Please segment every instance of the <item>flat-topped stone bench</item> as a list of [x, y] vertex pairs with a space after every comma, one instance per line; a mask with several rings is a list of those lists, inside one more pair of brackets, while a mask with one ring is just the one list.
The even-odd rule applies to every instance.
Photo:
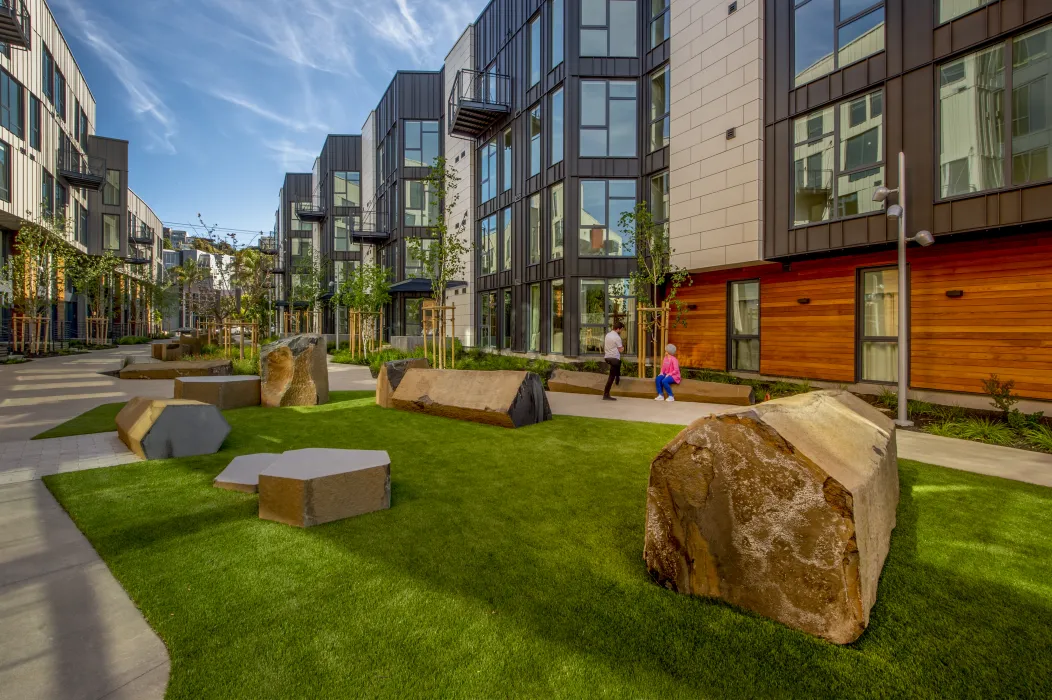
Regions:
[[175, 340], [166, 339], [152, 341], [151, 346], [151, 355], [153, 359], [164, 361], [177, 361], [181, 359], [182, 355], [182, 346]]
[[261, 392], [260, 387], [260, 377], [253, 375], [233, 375], [227, 376], [177, 377], [174, 382], [174, 397], [199, 401], [215, 405], [222, 410], [260, 405]]
[[[689, 402], [747, 406], [755, 403], [753, 388], [747, 385], [736, 385], [685, 379], [681, 383], [672, 387], [676, 400]], [[554, 392], [602, 395], [608, 375], [590, 372], [575, 372], [561, 369], [555, 371], [548, 381], [548, 390]], [[654, 380], [629, 377], [621, 377], [620, 384], [612, 388], [611, 395], [616, 397], [637, 398], [654, 398], [657, 394]]]
[[226, 376], [232, 374], [232, 362], [228, 360], [202, 360], [194, 361], [180, 360], [171, 362], [141, 363], [130, 363], [120, 370], [119, 377], [123, 379], [173, 379], [177, 377], [196, 376]]
[[288, 451], [276, 457], [259, 475], [259, 517], [298, 527], [308, 527], [389, 508], [391, 492], [390, 475], [390, 459], [386, 451], [353, 450], [311, 448]]
[[223, 471], [215, 477], [213, 483], [215, 487], [247, 493], [257, 493], [260, 473], [272, 465], [280, 455], [276, 453], [257, 453], [259, 454], [242, 455], [235, 457]]
[[384, 408], [391, 408], [391, 398], [408, 370], [413, 368], [426, 369], [430, 367], [429, 360], [425, 358], [409, 358], [382, 363], [377, 380], [376, 404]]
[[391, 407], [399, 410], [422, 413], [510, 428], [522, 427], [552, 419], [551, 411], [540, 377], [535, 373], [523, 371], [484, 371], [411, 368], [406, 371], [399, 384], [390, 397]]
[[220, 449], [231, 428], [216, 406], [202, 402], [179, 399], [151, 399], [143, 397], [135, 397], [124, 406], [116, 417], [118, 436], [132, 452], [146, 459], [163, 459], [213, 454]]

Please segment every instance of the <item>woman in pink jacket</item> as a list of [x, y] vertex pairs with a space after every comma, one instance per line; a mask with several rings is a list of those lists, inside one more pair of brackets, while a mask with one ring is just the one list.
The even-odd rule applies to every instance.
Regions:
[[[675, 401], [672, 389], [673, 384], [677, 384], [681, 383], [681, 378], [679, 362], [675, 355], [677, 351], [676, 345], [670, 344], [666, 346], [666, 353], [664, 356], [661, 367], [661, 372], [655, 379], [657, 394], [656, 400], [673, 402]], [[667, 392], [667, 399], [663, 396]]]

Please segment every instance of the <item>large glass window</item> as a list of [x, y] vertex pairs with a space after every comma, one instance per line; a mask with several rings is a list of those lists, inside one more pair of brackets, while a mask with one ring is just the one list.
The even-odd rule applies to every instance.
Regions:
[[529, 126], [529, 176], [535, 176], [539, 174], [541, 169], [541, 139], [542, 129], [541, 106], [542, 105], [538, 104], [529, 110], [529, 116], [528, 120]]
[[352, 171], [338, 171], [333, 173], [333, 207], [361, 207], [361, 196], [360, 173]]
[[938, 0], [938, 23], [944, 23], [994, 1], [995, 0]]
[[[428, 277], [428, 271], [425, 267], [425, 262], [422, 257], [417, 257], [407, 241], [405, 257], [405, 279]], [[421, 239], [422, 253], [427, 253], [433, 243], [433, 239]]]
[[621, 231], [620, 219], [623, 214], [634, 209], [636, 202], [636, 182], [632, 180], [582, 180], [580, 191], [579, 232], [579, 256], [630, 256], [635, 254], [632, 238]]
[[120, 249], [119, 233], [120, 227], [119, 223], [120, 219], [119, 215], [113, 214], [103, 214], [102, 218], [103, 222], [103, 249], [111, 251], [116, 251]]
[[42, 170], [42, 205], [45, 213], [50, 213], [54, 211], [54, 177], [46, 170]]
[[66, 119], [66, 82], [62, 73], [56, 67], [55, 74], [55, 83], [54, 104], [56, 113], [64, 122]]
[[502, 295], [503, 296], [502, 303], [502, 343], [501, 347], [504, 349], [511, 349], [512, 345], [514, 326], [514, 309], [511, 289], [504, 289]]
[[880, 210], [884, 205], [872, 201], [873, 190], [884, 183], [883, 126], [883, 94], [878, 91], [824, 109], [794, 121], [794, 226], [869, 213]]
[[563, 184], [558, 182], [550, 190], [551, 249], [551, 259], [559, 259], [564, 257], [565, 223], [565, 204]]
[[541, 17], [539, 14], [528, 24], [529, 34], [529, 39], [528, 43], [529, 51], [529, 87], [539, 83], [541, 78], [541, 64], [542, 60], [541, 55]]
[[479, 267], [481, 275], [489, 275], [497, 272], [497, 215], [495, 214], [481, 220], [480, 225], [479, 254]]
[[1052, 50], [1052, 24], [1017, 38], [1013, 42], [1012, 93], [1012, 178], [1014, 184], [1019, 185], [1042, 181], [1051, 178], [1050, 162], [1052, 158], [1052, 62], [1049, 55]]
[[497, 196], [497, 180], [498, 176], [497, 163], [497, 146], [496, 141], [491, 141], [479, 150], [480, 164], [479, 170], [480, 184], [480, 201], [485, 202]]
[[551, 44], [552, 48], [551, 59], [551, 67], [555, 68], [563, 62], [564, 58], [565, 34], [564, 26], [565, 18], [564, 0], [551, 0], [551, 16], [552, 20], [551, 31]]
[[[313, 223], [300, 219], [297, 215], [293, 214], [291, 218], [291, 230], [295, 232], [304, 232], [309, 234], [313, 232]], [[291, 206], [294, 212], [300, 203], [298, 202], [293, 202]]]
[[670, 5], [669, 0], [650, 0], [651, 4], [650, 39], [650, 49], [655, 48], [665, 41], [670, 38]]
[[106, 169], [106, 178], [103, 189], [103, 204], [111, 206], [120, 206], [121, 175], [120, 171], [111, 169]]
[[11, 150], [10, 145], [5, 142], [0, 141], [0, 200], [7, 202], [11, 202]]
[[408, 167], [431, 167], [439, 154], [439, 123], [435, 121], [405, 121], [405, 144], [404, 165]]
[[670, 126], [669, 122], [670, 110], [669, 73], [668, 65], [651, 74], [650, 81], [650, 111], [649, 115], [650, 125], [649, 151], [655, 151], [669, 144], [670, 136]]
[[581, 110], [580, 157], [636, 157], [636, 83], [632, 81], [597, 81], [581, 80]]
[[898, 274], [896, 268], [875, 270], [862, 270], [859, 293], [862, 313], [858, 355], [861, 359], [861, 381], [896, 382], [898, 377]]
[[512, 239], [513, 235], [512, 224], [512, 210], [510, 207], [503, 210], [501, 214], [502, 219], [501, 226], [502, 233], [501, 238], [501, 271], [510, 270], [512, 265]]
[[[89, 130], [87, 114], [81, 108], [79, 111], [79, 122], [80, 126], [79, 133], [79, 137], [81, 148], [86, 151], [88, 142]], [[39, 101], [37, 101], [37, 108], [39, 113]]]
[[503, 180], [502, 181], [502, 192], [510, 190], [512, 186], [513, 158], [512, 131], [509, 127], [503, 134], [502, 157]]
[[533, 284], [529, 286], [528, 307], [527, 352], [540, 352], [541, 315], [542, 311], [541, 306], [541, 288], [539, 284]]
[[550, 354], [564, 354], [565, 325], [565, 287], [563, 279], [551, 282], [550, 344]]
[[652, 219], [655, 223], [667, 223], [669, 219], [669, 174], [667, 170], [651, 177], [650, 182], [650, 193], [648, 204], [651, 213]]
[[427, 181], [407, 180], [405, 184], [405, 202], [404, 225], [409, 226], [430, 226], [437, 220], [439, 203], [436, 195], [431, 184]]
[[30, 146], [37, 151], [41, 151], [41, 135], [42, 121], [41, 104], [38, 98], [31, 94], [30, 97], [29, 120], [30, 122], [29, 137]]
[[632, 57], [638, 56], [636, 22], [637, 15], [636, 0], [581, 0], [580, 56], [585, 57], [593, 56]]
[[404, 302], [405, 333], [409, 336], [420, 336], [423, 332], [423, 305], [424, 299], [420, 298], [407, 298]]
[[333, 216], [334, 232], [334, 251], [343, 252], [360, 252], [360, 243], [353, 240], [352, 235], [354, 231], [361, 231], [361, 225], [360, 216]]
[[53, 56], [45, 46], [42, 51], [42, 71], [41, 80], [43, 93], [52, 104], [54, 103], [55, 63]]
[[534, 194], [529, 199], [528, 222], [528, 264], [538, 264], [541, 260], [540, 230], [541, 228], [541, 198], [540, 194]]
[[563, 89], [561, 88], [552, 93], [551, 99], [551, 165], [561, 162], [564, 158], [564, 96]]
[[631, 288], [630, 279], [582, 279], [580, 283], [580, 297], [579, 301], [580, 317], [579, 340], [581, 354], [602, 354], [604, 350], [603, 341], [612, 324], [616, 321], [620, 321], [626, 325], [622, 335], [626, 353], [634, 352], [634, 327], [636, 312], [636, 301], [630, 292]]
[[756, 280], [729, 283], [728, 324], [728, 340], [729, 368], [732, 370], [758, 372], [760, 368], [760, 283]]
[[22, 85], [5, 71], [0, 68], [0, 125], [20, 138], [24, 138], [24, 91]]
[[884, 0], [794, 0], [794, 64], [795, 86], [803, 85], [831, 72], [884, 50]]
[[497, 324], [498, 320], [497, 305], [497, 292], [485, 292], [480, 295], [480, 322], [479, 345], [484, 348], [497, 348]]

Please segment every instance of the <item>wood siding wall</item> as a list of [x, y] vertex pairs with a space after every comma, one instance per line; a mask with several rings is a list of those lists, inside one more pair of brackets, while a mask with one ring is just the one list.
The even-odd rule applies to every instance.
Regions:
[[[1052, 400], [1052, 273], [1052, 232], [1042, 232], [982, 240], [943, 242], [929, 249], [910, 249], [911, 287], [911, 386], [915, 388], [981, 394], [981, 380], [993, 373], [1016, 382], [1016, 392], [1027, 398]], [[681, 301], [697, 308], [685, 311], [686, 326], [671, 330], [671, 341], [678, 346], [684, 366], [726, 369], [727, 283], [732, 280], [760, 279], [761, 374], [849, 383], [856, 382], [856, 282], [858, 269], [895, 264], [894, 251], [877, 253], [793, 262], [789, 271], [776, 264], [694, 275], [693, 284], [680, 290]], [[945, 293], [956, 289], [964, 296], [952, 298]]]

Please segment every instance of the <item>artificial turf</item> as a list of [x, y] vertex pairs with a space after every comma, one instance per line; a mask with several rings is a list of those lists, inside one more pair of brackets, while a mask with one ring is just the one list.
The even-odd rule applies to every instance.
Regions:
[[[1052, 697], [1052, 489], [902, 461], [898, 523], [869, 628], [858, 642], [842, 648], [716, 602], [677, 595], [652, 583], [641, 561], [648, 462], [677, 429], [669, 426], [563, 417], [518, 431], [380, 409], [370, 398], [347, 394], [314, 408], [246, 409], [225, 412], [233, 430], [220, 455], [143, 463], [50, 476], [46, 484], [77, 522], [167, 645], [172, 659], [169, 698], [435, 697], [828, 698], [882, 697]], [[234, 455], [309, 446], [386, 449], [392, 457], [392, 509], [302, 531], [257, 518], [257, 497], [213, 488], [210, 481]]]
[[115, 431], [115, 418], [126, 402], [118, 402], [99, 405], [68, 421], [35, 435], [32, 439], [36, 440]]

